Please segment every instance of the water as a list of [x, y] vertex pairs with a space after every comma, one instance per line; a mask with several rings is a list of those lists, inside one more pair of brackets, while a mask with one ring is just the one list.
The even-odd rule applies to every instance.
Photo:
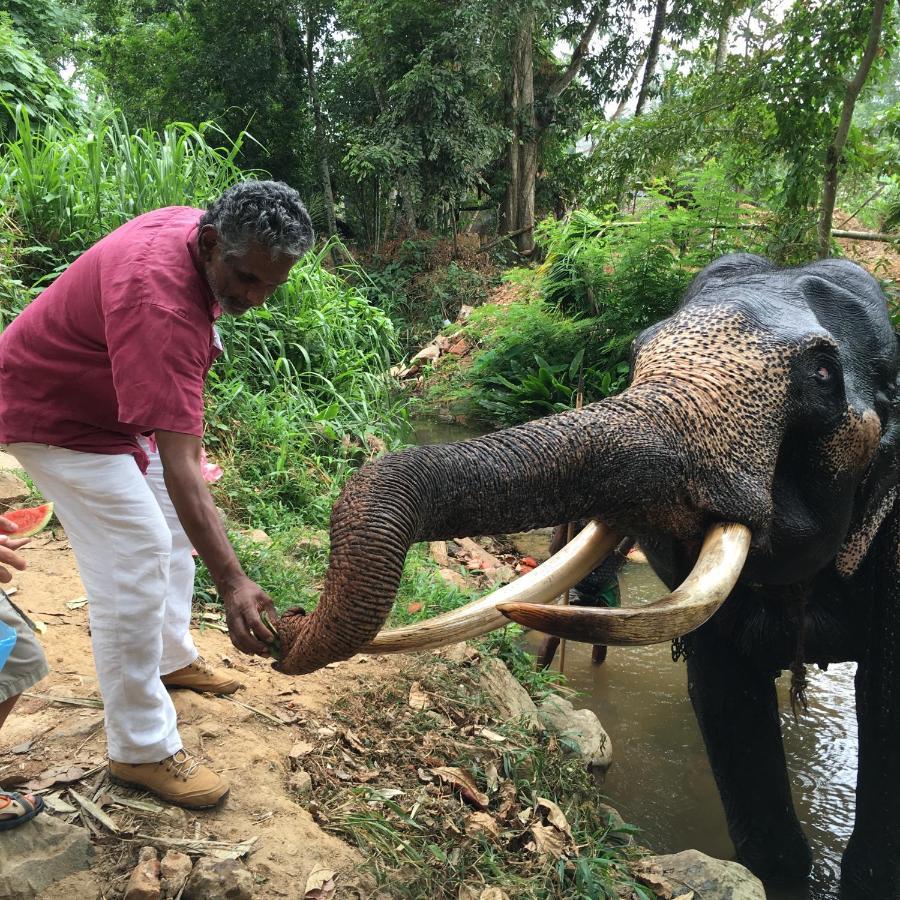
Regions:
[[[672, 662], [669, 644], [637, 648], [610, 648], [606, 665], [591, 666], [589, 645], [569, 643], [567, 648], [566, 674], [572, 687], [584, 694], [578, 703], [595, 711], [614, 742], [614, 763], [602, 788], [627, 821], [640, 825], [643, 842], [661, 854], [692, 848], [722, 859], [733, 858], [734, 850], [727, 833], [724, 815], [687, 693], [685, 664]], [[801, 889], [767, 889], [769, 900], [833, 900], [839, 895], [837, 886], [841, 855], [852, 828], [857, 746], [853, 679], [855, 663], [831, 666], [826, 674], [809, 667], [809, 713], [794, 721], [788, 698], [788, 678], [778, 680], [783, 732], [796, 809], [817, 858], [809, 886]], [[627, 565], [623, 573], [623, 601], [630, 605], [658, 599], [666, 591], [647, 565]]]

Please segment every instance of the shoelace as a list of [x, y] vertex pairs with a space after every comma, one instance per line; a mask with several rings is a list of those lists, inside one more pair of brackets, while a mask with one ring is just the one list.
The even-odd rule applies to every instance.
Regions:
[[200, 765], [199, 761], [183, 748], [167, 759], [175, 773], [175, 774], [187, 780], [192, 777]]
[[208, 675], [214, 675], [213, 667], [202, 657], [198, 657], [191, 665], [202, 673]]

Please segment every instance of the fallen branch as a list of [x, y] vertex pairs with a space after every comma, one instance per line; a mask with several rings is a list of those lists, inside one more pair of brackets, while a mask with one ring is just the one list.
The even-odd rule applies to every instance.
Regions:
[[834, 229], [831, 232], [832, 237], [853, 240], [871, 241], [889, 243], [896, 243], [900, 242], [900, 234], [888, 234], [872, 232], [864, 232]]
[[253, 837], [237, 844], [220, 841], [209, 841], [168, 838], [157, 835], [149, 835], [140, 833], [135, 836], [135, 840], [140, 840], [148, 844], [180, 850], [188, 854], [213, 856], [219, 859], [238, 859], [250, 853], [258, 838]]
[[534, 226], [530, 225], [507, 233], [499, 237], [484, 247], [478, 249], [478, 253], [487, 252], [499, 244], [508, 239], [511, 239], [525, 233], [533, 230]]
[[91, 698], [67, 697], [29, 692], [23, 692], [23, 696], [35, 699], [43, 700], [49, 702], [59, 703], [64, 705], [79, 706], [102, 709], [103, 705], [103, 701]]

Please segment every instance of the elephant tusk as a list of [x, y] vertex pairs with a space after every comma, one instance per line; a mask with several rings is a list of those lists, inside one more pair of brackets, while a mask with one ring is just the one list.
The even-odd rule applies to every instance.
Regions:
[[550, 602], [589, 574], [617, 545], [619, 538], [599, 520], [593, 520], [566, 546], [537, 568], [490, 594], [455, 610], [416, 624], [382, 632], [358, 651], [373, 654], [403, 652], [436, 648], [475, 637], [509, 624], [506, 618], [496, 610], [500, 604], [540, 604]]
[[549, 607], [545, 608], [529, 604], [504, 602], [499, 608], [503, 615], [527, 627], [565, 639], [603, 645], [644, 645], [668, 641], [692, 631], [708, 620], [725, 601], [738, 579], [749, 552], [751, 533], [747, 527], [732, 522], [713, 526], [707, 533], [697, 561], [689, 575], [679, 587], [665, 597], [648, 606], [623, 608]]

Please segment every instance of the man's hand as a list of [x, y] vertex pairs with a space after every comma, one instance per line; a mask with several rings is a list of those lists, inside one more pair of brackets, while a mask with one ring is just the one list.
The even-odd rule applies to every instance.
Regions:
[[276, 638], [263, 622], [260, 613], [265, 612], [271, 622], [277, 619], [277, 613], [273, 601], [260, 587], [248, 578], [233, 588], [220, 593], [226, 610], [226, 621], [230, 638], [235, 647], [248, 654], [268, 655], [270, 643]]
[[15, 531], [17, 527], [14, 523], [0, 516], [0, 583], [8, 583], [12, 577], [12, 573], [4, 566], [10, 566], [21, 571], [26, 568], [26, 560], [20, 554], [13, 552], [28, 543], [28, 539], [10, 539], [7, 534]]

